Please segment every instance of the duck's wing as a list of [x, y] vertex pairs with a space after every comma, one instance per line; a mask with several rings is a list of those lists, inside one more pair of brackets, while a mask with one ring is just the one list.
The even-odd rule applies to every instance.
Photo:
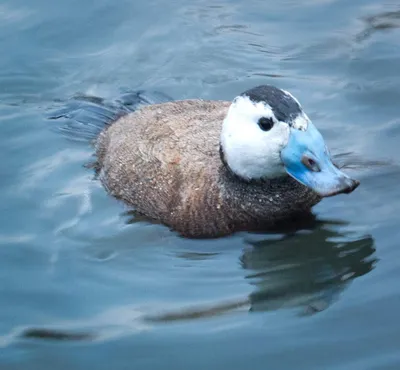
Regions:
[[219, 161], [219, 140], [221, 128], [230, 103], [222, 101], [183, 100], [143, 107], [134, 113], [122, 117], [104, 131], [98, 141], [97, 147], [102, 154], [107, 153], [110, 162], [128, 162], [134, 158], [140, 159], [141, 162], [151, 162], [158, 161], [164, 165], [179, 161], [189, 166], [193, 163], [201, 163], [211, 157], [216, 157]]
[[169, 220], [165, 220], [169, 213], [183, 209], [188, 204], [195, 204], [202, 201], [204, 195], [217, 180], [217, 171], [221, 164], [219, 156], [219, 139], [222, 123], [229, 106], [229, 102], [215, 101], [185, 100], [143, 107], [136, 112], [121, 118], [101, 133], [96, 144], [97, 164], [101, 181], [111, 194], [134, 206], [140, 211], [156, 219], [163, 219], [166, 224]]

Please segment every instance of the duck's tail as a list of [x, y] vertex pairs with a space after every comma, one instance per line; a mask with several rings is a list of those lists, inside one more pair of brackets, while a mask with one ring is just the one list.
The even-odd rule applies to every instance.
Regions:
[[104, 127], [111, 124], [121, 117], [136, 110], [141, 106], [166, 102], [174, 100], [172, 98], [160, 92], [154, 91], [135, 91], [124, 93], [116, 99], [108, 100], [98, 97], [87, 95], [77, 95], [73, 97], [65, 102], [61, 102], [61, 107], [51, 110], [47, 115], [47, 119], [56, 120], [61, 123], [52, 127], [63, 133], [66, 137], [75, 141], [93, 141], [104, 128]]

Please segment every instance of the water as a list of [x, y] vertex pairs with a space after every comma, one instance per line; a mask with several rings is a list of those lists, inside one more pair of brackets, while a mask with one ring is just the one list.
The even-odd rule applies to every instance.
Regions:
[[[400, 365], [400, 334], [398, 281], [400, 277], [398, 184], [400, 180], [398, 164], [400, 129], [400, 76], [397, 70], [400, 62], [400, 6], [393, 1], [288, 0], [284, 1], [151, 1], [71, 0], [58, 3], [50, 0], [4, 0], [0, 2], [0, 172], [1, 215], [0, 236], [0, 368], [5, 369], [132, 369], [250, 369], [398, 369]], [[261, 83], [271, 83], [291, 91], [301, 102], [335, 153], [352, 152], [350, 158], [359, 158], [361, 162], [388, 161], [390, 166], [358, 166], [348, 171], [363, 183], [352, 195], [329, 198], [314, 208], [318, 221], [287, 233], [263, 234], [242, 233], [218, 240], [192, 241], [180, 238], [164, 227], [132, 218], [121, 204], [110, 198], [84, 165], [91, 157], [91, 148], [84, 143], [68, 140], [45, 115], [48, 111], [78, 92], [112, 99], [126, 89], [156, 89], [177, 98], [231, 99], [241, 91]]]

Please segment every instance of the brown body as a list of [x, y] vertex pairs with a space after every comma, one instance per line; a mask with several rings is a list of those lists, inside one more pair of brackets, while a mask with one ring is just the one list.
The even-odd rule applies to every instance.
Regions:
[[219, 144], [222, 124], [231, 102], [216, 101], [187, 100], [148, 106], [119, 119], [101, 133], [96, 142], [97, 166], [101, 181], [109, 193], [133, 207], [139, 212], [172, 228], [185, 236], [194, 237], [217, 237], [241, 230], [256, 229], [273, 226], [278, 222], [302, 212], [309, 211], [320, 199], [315, 193], [287, 176], [275, 180], [254, 182], [246, 182], [233, 175], [220, 159]]

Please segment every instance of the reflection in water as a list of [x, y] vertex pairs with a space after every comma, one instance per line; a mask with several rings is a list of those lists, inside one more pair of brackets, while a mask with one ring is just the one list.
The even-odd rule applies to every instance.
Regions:
[[363, 156], [357, 156], [357, 154], [353, 152], [342, 152], [340, 153], [336, 153], [332, 155], [335, 164], [341, 169], [357, 169], [365, 171], [368, 170], [372, 170], [376, 172], [377, 169], [395, 169], [400, 167], [392, 161], [386, 160], [371, 160], [367, 159]]
[[285, 307], [300, 307], [305, 309], [305, 313], [311, 313], [318, 312], [328, 307], [348, 285], [350, 281], [371, 271], [377, 259], [373, 256], [375, 251], [373, 238], [369, 236], [351, 237], [334, 230], [335, 223], [317, 222], [314, 229], [310, 232], [304, 232], [293, 235], [286, 235], [277, 241], [263, 240], [251, 242], [252, 247], [245, 251], [241, 259], [241, 263], [244, 269], [249, 270], [247, 278], [255, 288], [254, 292], [250, 295], [251, 311], [272, 310]]
[[[370, 236], [352, 236], [334, 229], [343, 229], [345, 222], [318, 221], [311, 215], [301, 223], [282, 225], [281, 234], [246, 234], [250, 239], [240, 258], [241, 265], [248, 273], [245, 277], [254, 288], [248, 297], [217, 302], [213, 305], [160, 311], [156, 308], [157, 312], [152, 314], [147, 309], [136, 315], [134, 321], [136, 326], [146, 323], [151, 324], [200, 319], [223, 315], [236, 310], [257, 311], [268, 311], [286, 308], [300, 308], [303, 314], [312, 314], [328, 308], [352, 280], [371, 271], [377, 261], [375, 256], [374, 239]], [[59, 329], [30, 327], [25, 329], [17, 335], [17, 337], [53, 340], [98, 340], [107, 336], [106, 329], [101, 327], [97, 328], [92, 332], [82, 332], [78, 324], [77, 332]], [[125, 328], [133, 322], [118, 323]], [[193, 258], [189, 252], [187, 258]], [[123, 330], [124, 336], [127, 330]]]
[[208, 307], [198, 307], [163, 313], [146, 317], [146, 321], [164, 322], [195, 319], [219, 315], [241, 308], [249, 306], [250, 312], [273, 310], [291, 307], [302, 308], [304, 314], [310, 314], [322, 311], [328, 307], [348, 285], [350, 281], [371, 271], [376, 263], [374, 241], [371, 236], [352, 236], [335, 230], [335, 227], [344, 227], [345, 223], [316, 221], [311, 215], [300, 223], [282, 225], [283, 236], [276, 241], [267, 236], [255, 241], [248, 241], [248, 246], [240, 258], [241, 266], [249, 272], [246, 278], [256, 288], [247, 298], [224, 302], [220, 302]]
[[42, 339], [62, 341], [71, 341], [92, 340], [95, 338], [93, 335], [86, 333], [70, 333], [65, 331], [59, 330], [49, 329], [51, 330], [36, 328], [30, 328], [23, 331], [23, 337], [28, 339], [29, 338]]
[[375, 33], [381, 31], [391, 30], [396, 28], [400, 28], [400, 9], [395, 11], [388, 11], [364, 18], [365, 25], [365, 29], [357, 36], [357, 41], [363, 41], [370, 37]]

